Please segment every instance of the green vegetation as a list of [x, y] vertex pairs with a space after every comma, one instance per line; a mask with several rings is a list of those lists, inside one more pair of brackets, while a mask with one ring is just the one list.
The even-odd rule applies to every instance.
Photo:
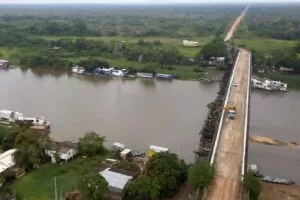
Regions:
[[[299, 9], [299, 5], [275, 5], [273, 6], [259, 6], [261, 7], [253, 6], [248, 12], [244, 21], [237, 31], [237, 34], [233, 42], [238, 46], [251, 50], [252, 54], [252, 61], [254, 68], [254, 72], [261, 70], [266, 72], [260, 75], [267, 77], [274, 80], [279, 80], [288, 83], [288, 86], [294, 88], [300, 88], [300, 78], [299, 74], [300, 66], [300, 43], [299, 38], [300, 32]], [[280, 71], [280, 67], [291, 68], [288, 72]]]
[[[72, 65], [81, 63], [91, 59], [107, 62], [109, 66], [121, 68], [123, 67], [160, 73], [173, 73], [177, 78], [186, 79], [198, 79], [205, 76], [206, 69], [194, 70], [198, 63], [194, 62], [195, 58], [206, 44], [210, 42], [216, 37], [220, 37], [230, 22], [242, 8], [238, 6], [233, 8], [219, 6], [209, 7], [201, 6], [185, 7], [131, 7], [96, 7], [76, 7], [76, 12], [71, 8], [62, 7], [53, 9], [41, 6], [37, 11], [34, 7], [24, 8], [21, 13], [15, 7], [0, 8], [0, 53], [0, 57], [9, 60], [14, 64], [26, 67], [48, 67], [69, 69]], [[188, 39], [200, 42], [198, 47], [185, 47], [181, 44], [183, 39]]]
[[123, 199], [126, 200], [158, 200], [159, 198], [160, 193], [160, 188], [158, 184], [154, 182], [151, 178], [147, 177], [140, 177], [135, 180], [126, 188]]
[[210, 164], [209, 162], [205, 161], [199, 161], [189, 168], [188, 179], [189, 183], [193, 186], [194, 189], [199, 188], [202, 190], [208, 186], [211, 182], [214, 176], [214, 169]]
[[146, 164], [145, 173], [148, 177], [152, 178], [155, 182], [160, 188], [160, 192], [159, 192], [161, 197], [165, 197], [172, 196], [178, 191], [179, 187], [182, 183], [186, 181], [187, 177], [187, 166], [184, 162], [183, 160], [179, 160], [176, 154], [174, 154], [165, 152], [163, 153], [158, 153], [153, 156]]
[[115, 167], [117, 167], [117, 168], [126, 170], [131, 171], [138, 172], [140, 171], [140, 167], [134, 162], [131, 162], [127, 160], [122, 160], [116, 164]]
[[257, 200], [261, 191], [261, 184], [260, 180], [253, 175], [254, 174], [248, 173], [244, 176], [244, 186], [249, 190], [250, 200]]
[[105, 198], [105, 196], [108, 190], [108, 185], [107, 181], [103, 177], [98, 174], [87, 174], [80, 180], [79, 185], [78, 187], [82, 195], [86, 200], [104, 200]]
[[85, 133], [85, 134], [83, 138], [79, 138], [78, 147], [79, 153], [82, 155], [89, 156], [102, 155], [106, 153], [107, 151], [105, 147], [104, 148], [105, 137], [100, 137], [97, 133], [93, 132]]
[[24, 199], [29, 200], [34, 200], [38, 199], [41, 200], [45, 200], [54, 199], [54, 177], [56, 177], [57, 181], [58, 195], [62, 197], [66, 192], [70, 191], [77, 186], [78, 182], [80, 179], [80, 173], [77, 172], [77, 170], [73, 169], [71, 164], [59, 165], [47, 164], [31, 172], [26, 174], [25, 176], [18, 180], [13, 183], [13, 187], [17, 194]]

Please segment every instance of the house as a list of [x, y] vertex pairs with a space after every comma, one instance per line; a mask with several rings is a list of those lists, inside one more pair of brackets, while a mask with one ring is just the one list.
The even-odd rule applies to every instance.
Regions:
[[125, 160], [126, 159], [133, 157], [132, 156], [132, 150], [128, 149], [124, 149], [124, 150], [120, 152], [120, 157]]
[[25, 170], [22, 168], [15, 168], [14, 153], [18, 150], [16, 149], [11, 149], [1, 154], [0, 155], [0, 174], [8, 172], [9, 169], [10, 171], [15, 178], [18, 178], [24, 175], [25, 174]]
[[74, 157], [78, 152], [77, 147], [77, 143], [72, 142], [68, 141], [64, 141], [66, 142], [52, 142], [46, 150], [45, 148], [45, 152], [47, 156], [51, 157], [51, 161], [52, 163], [56, 163], [57, 162], [56, 158], [56, 154], [62, 160], [67, 161]]
[[282, 72], [290, 72], [295, 70], [293, 68], [289, 68], [281, 66], [280, 66], [279, 70]]
[[126, 145], [123, 144], [118, 142], [116, 142], [112, 144], [112, 149], [118, 151], [123, 151], [121, 150], [125, 149]]
[[11, 149], [1, 154], [0, 155], [0, 173], [1, 173], [8, 169], [9, 168], [13, 167], [15, 164], [14, 157], [14, 153], [18, 150], [16, 149]]
[[110, 192], [121, 193], [122, 193], [124, 189], [129, 182], [133, 177], [134, 176], [131, 176], [120, 173], [113, 171], [109, 168], [106, 168], [106, 169], [98, 173], [102, 176], [103, 176], [108, 183], [109, 188], [108, 186]]
[[10, 65], [9, 61], [5, 60], [1, 60], [0, 58], [0, 69], [7, 69], [11, 66]]
[[183, 46], [194, 47], [198, 47], [199, 46], [199, 42], [195, 41], [187, 40], [183, 40], [182, 44], [183, 42]]

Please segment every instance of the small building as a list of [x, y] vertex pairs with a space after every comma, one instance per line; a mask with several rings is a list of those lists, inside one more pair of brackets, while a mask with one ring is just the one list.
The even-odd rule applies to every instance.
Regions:
[[198, 47], [199, 46], [199, 42], [195, 41], [187, 40], [183, 40], [182, 44], [183, 42], [183, 46], [194, 47]]
[[128, 159], [132, 157], [132, 150], [130, 149], [124, 149], [124, 150], [120, 152], [120, 157], [125, 160], [126, 159]]
[[0, 174], [8, 172], [11, 172], [14, 177], [17, 178], [18, 178], [24, 175], [25, 174], [25, 170], [22, 168], [15, 168], [14, 165], [15, 167], [14, 155], [17, 150], [18, 149], [11, 149], [1, 154], [0, 155]]
[[14, 157], [14, 153], [18, 150], [16, 149], [11, 149], [1, 154], [0, 155], [0, 173], [1, 173], [8, 169], [9, 168], [13, 167], [15, 164]]
[[57, 162], [56, 157], [57, 154], [61, 160], [67, 161], [74, 157], [78, 152], [77, 147], [77, 143], [72, 142], [68, 141], [64, 141], [66, 142], [52, 142], [46, 150], [45, 148], [45, 152], [47, 156], [51, 157], [51, 161], [52, 163], [56, 163]]
[[116, 142], [112, 144], [112, 149], [118, 151], [123, 151], [121, 150], [125, 149], [126, 145], [123, 144], [118, 142]]
[[130, 176], [126, 175], [116, 172], [110, 170], [110, 168], [108, 168], [98, 173], [102, 176], [103, 176], [108, 183], [109, 187], [109, 191], [112, 192], [118, 193], [122, 193], [124, 189], [129, 182], [133, 177], [134, 176]]
[[9, 61], [5, 60], [1, 60], [0, 58], [0, 69], [7, 69], [11, 66], [10, 65]]

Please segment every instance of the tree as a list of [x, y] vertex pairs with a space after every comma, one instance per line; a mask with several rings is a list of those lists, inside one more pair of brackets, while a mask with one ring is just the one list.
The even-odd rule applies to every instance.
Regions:
[[188, 181], [193, 187], [194, 188], [198, 188], [203, 189], [210, 184], [214, 176], [214, 170], [212, 166], [206, 161], [199, 161], [190, 167], [188, 174]]
[[90, 174], [86, 175], [81, 179], [79, 183], [78, 188], [85, 200], [104, 200], [105, 198], [106, 193], [108, 190], [108, 184], [106, 180], [101, 176], [98, 174]]
[[100, 137], [97, 133], [93, 132], [85, 133], [85, 134], [83, 138], [79, 138], [78, 146], [79, 152], [80, 154], [90, 156], [94, 156], [98, 154], [102, 154], [106, 153], [106, 148], [104, 147], [105, 137]]
[[31, 169], [32, 168], [36, 165], [38, 165], [42, 163], [45, 157], [45, 150], [44, 150], [48, 142], [49, 138], [44, 134], [39, 133], [31, 131], [32, 130], [27, 130], [18, 134], [15, 140], [14, 145], [18, 150], [15, 153], [14, 157], [16, 164], [23, 167], [27, 169]]
[[131, 183], [129, 185], [125, 190], [124, 195], [124, 200], [158, 200], [159, 198], [160, 193], [160, 189], [159, 185], [152, 180], [148, 177], [142, 177], [138, 178]]
[[257, 200], [261, 190], [261, 184], [260, 180], [253, 175], [254, 174], [248, 173], [244, 176], [244, 185], [249, 191], [250, 199], [253, 200]]
[[161, 152], [163, 153], [158, 153], [156, 154], [147, 162], [145, 170], [146, 174], [156, 181], [156, 182], [160, 187], [160, 195], [163, 196], [170, 196], [174, 195], [177, 191], [179, 187], [180, 183], [181, 184], [186, 180], [187, 176], [187, 166], [184, 162], [183, 160], [179, 160], [176, 154], [165, 152]]

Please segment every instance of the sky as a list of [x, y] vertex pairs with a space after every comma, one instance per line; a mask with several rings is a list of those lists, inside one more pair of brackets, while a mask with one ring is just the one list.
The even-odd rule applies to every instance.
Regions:
[[0, 4], [79, 4], [77, 3], [84, 4], [182, 4], [197, 3], [195, 4], [202, 3], [229, 3], [227, 2], [245, 3], [272, 2], [282, 3], [293, 2], [299, 2], [300, 4], [300, 0], [0, 0]]

